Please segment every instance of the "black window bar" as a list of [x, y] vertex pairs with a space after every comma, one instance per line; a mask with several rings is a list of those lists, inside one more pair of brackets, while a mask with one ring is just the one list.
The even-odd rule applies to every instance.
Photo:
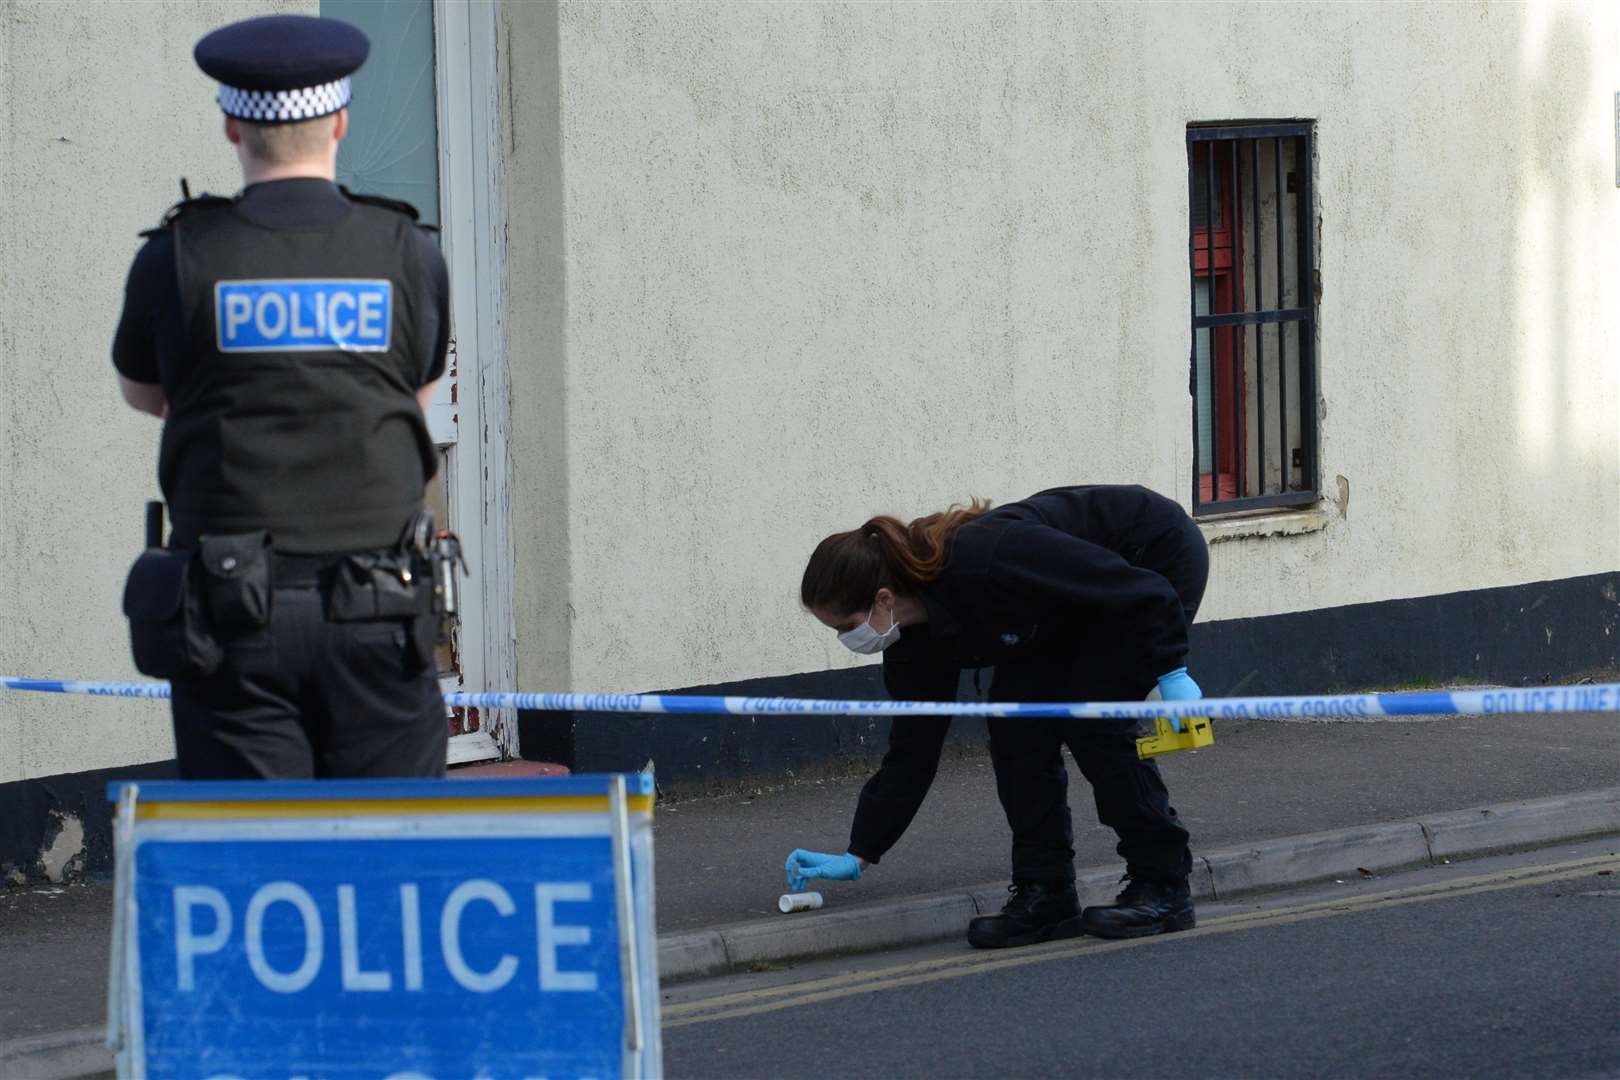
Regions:
[[1317, 460], [1314, 237], [1312, 208], [1312, 126], [1308, 121], [1191, 125], [1187, 131], [1190, 207], [1189, 261], [1191, 304], [1190, 390], [1193, 406], [1193, 508], [1202, 515], [1311, 504], [1319, 497]]

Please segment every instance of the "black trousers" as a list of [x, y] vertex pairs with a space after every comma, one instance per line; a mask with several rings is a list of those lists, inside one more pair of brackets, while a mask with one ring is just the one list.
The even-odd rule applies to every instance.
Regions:
[[[1156, 762], [1136, 757], [1136, 722], [1113, 720], [1055, 720], [996, 718], [987, 722], [998, 795], [1012, 832], [1012, 871], [1015, 882], [1074, 881], [1073, 829], [1067, 796], [1068, 772], [1061, 753], [1066, 746], [1093, 791], [1099, 822], [1118, 835], [1117, 851], [1134, 877], [1173, 883], [1186, 879], [1191, 871], [1189, 834], [1176, 815]], [[1157, 673], [1130, 674], [1130, 664], [1083, 657], [1059, 663], [1034, 661], [997, 668], [991, 698], [1003, 701], [1141, 701], [1154, 689]], [[1132, 561], [1163, 573], [1179, 595], [1189, 627], [1203, 596], [1208, 576], [1208, 549], [1195, 524], [1189, 518], [1139, 552]]]
[[[991, 753], [999, 797], [1012, 832], [1012, 877], [1019, 882], [1073, 881], [1075, 877], [1072, 821], [1067, 798], [1068, 773], [1061, 751], [1066, 745], [1093, 791], [1098, 821], [1119, 836], [1116, 850], [1133, 876], [1167, 882], [1183, 881], [1191, 872], [1189, 834], [1176, 815], [1156, 763], [1136, 758], [1135, 731], [1095, 730], [1091, 721], [992, 719], [989, 724]], [[1097, 694], [1093, 700], [1110, 700], [1114, 696]]]
[[275, 588], [270, 624], [262, 629], [221, 636], [226, 658], [219, 671], [206, 678], [173, 680], [172, 712], [180, 773], [185, 779], [294, 779], [352, 777], [444, 777], [446, 770], [448, 719], [434, 670], [415, 670], [403, 621], [333, 622], [326, 617], [325, 588], [313, 584]]

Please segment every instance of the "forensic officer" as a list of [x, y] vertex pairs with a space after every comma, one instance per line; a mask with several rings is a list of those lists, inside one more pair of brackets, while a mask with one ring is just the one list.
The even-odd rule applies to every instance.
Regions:
[[[1207, 583], [1209, 554], [1198, 527], [1176, 503], [1139, 486], [1079, 486], [1054, 489], [993, 509], [978, 503], [904, 523], [886, 515], [820, 542], [800, 584], [802, 604], [856, 653], [882, 652], [885, 686], [893, 700], [954, 701], [962, 669], [994, 666], [991, 700], [1034, 702], [1141, 700], [1157, 688], [1164, 699], [1185, 700], [1202, 696], [1187, 672], [1188, 632]], [[1178, 819], [1156, 764], [1137, 757], [1134, 721], [990, 719], [990, 750], [999, 796], [1013, 834], [1011, 897], [1000, 914], [972, 920], [968, 940], [977, 947], [1007, 947], [1087, 933], [1127, 937], [1191, 928], [1196, 920], [1188, 886], [1191, 863], [1187, 832]], [[789, 886], [799, 890], [809, 878], [856, 879], [894, 845], [911, 822], [934, 778], [949, 718], [904, 716], [893, 721], [888, 752], [860, 795], [846, 855], [794, 850], [787, 863]], [[1093, 788], [1099, 820], [1116, 832], [1129, 881], [1114, 904], [1079, 910], [1063, 745]]]
[[134, 259], [112, 355], [128, 404], [164, 419], [158, 474], [174, 525], [168, 548], [150, 548], [132, 571], [124, 596], [138, 668], [173, 680], [173, 725], [181, 774], [187, 778], [431, 777], [444, 775], [448, 725], [434, 670], [435, 628], [423, 587], [424, 491], [437, 457], [423, 414], [445, 365], [449, 326], [447, 271], [435, 241], [408, 204], [350, 194], [334, 183], [338, 146], [349, 130], [350, 77], [366, 59], [370, 43], [359, 29], [337, 20], [286, 15], [240, 21], [209, 33], [195, 46], [195, 62], [219, 84], [224, 136], [239, 157], [244, 187], [235, 198], [190, 197], [171, 210]]

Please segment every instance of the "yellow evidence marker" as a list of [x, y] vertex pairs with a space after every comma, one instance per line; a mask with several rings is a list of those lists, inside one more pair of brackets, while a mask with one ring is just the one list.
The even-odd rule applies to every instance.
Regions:
[[1176, 733], [1169, 718], [1154, 717], [1155, 731], [1154, 735], [1139, 737], [1136, 741], [1137, 751], [1139, 759], [1147, 759], [1161, 754], [1213, 745], [1213, 731], [1210, 719], [1205, 717], [1181, 717], [1182, 731]]

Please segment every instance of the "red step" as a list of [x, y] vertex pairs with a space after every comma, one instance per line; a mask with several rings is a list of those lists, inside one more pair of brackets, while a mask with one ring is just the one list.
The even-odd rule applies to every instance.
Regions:
[[479, 763], [471, 765], [451, 767], [447, 772], [450, 779], [472, 779], [501, 778], [506, 779], [569, 776], [571, 771], [565, 766], [551, 763], [516, 759], [508, 761]]

